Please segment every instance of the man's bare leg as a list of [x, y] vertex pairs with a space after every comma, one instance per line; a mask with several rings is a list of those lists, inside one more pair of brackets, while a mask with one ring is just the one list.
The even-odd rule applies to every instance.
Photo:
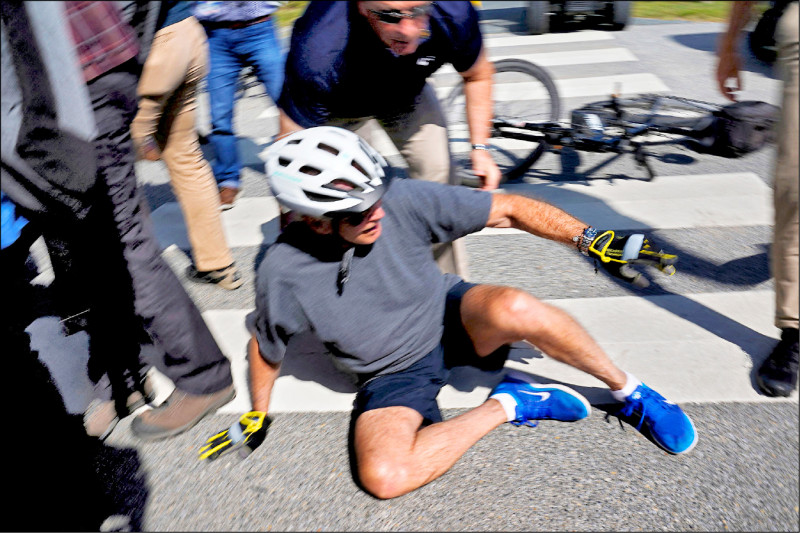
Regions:
[[416, 411], [407, 407], [388, 407], [368, 411], [360, 415], [355, 423], [354, 444], [358, 472], [361, 483], [366, 490], [378, 498], [386, 499], [400, 496], [418, 488], [439, 477], [451, 468], [467, 450], [492, 430], [507, 421], [506, 413], [498, 401], [489, 398], [485, 403], [461, 415], [420, 429], [424, 417]]
[[[408, 407], [390, 407], [368, 411], [357, 418], [355, 432], [355, 450], [359, 475], [365, 489], [379, 498], [393, 498], [412, 491], [444, 474], [470, 447], [496, 427], [508, 421], [507, 414], [499, 402], [490, 398], [480, 406], [454, 418], [419, 429], [423, 416]], [[564, 311], [540, 301], [525, 291], [501, 286], [479, 285], [468, 290], [461, 302], [462, 320], [478, 355], [488, 355], [503, 345], [523, 340], [530, 342], [553, 358], [588, 373], [604, 382], [613, 390], [620, 390], [626, 385], [627, 375], [614, 365], [602, 349], [580, 325]]]
[[552, 358], [592, 375], [614, 390], [621, 390], [627, 382], [627, 375], [614, 364], [598, 344], [572, 317], [562, 310], [540, 301], [525, 291], [508, 287], [488, 285], [478, 285], [466, 292], [462, 299], [461, 306], [462, 321], [479, 355], [488, 355], [501, 346], [520, 341], [528, 341]]

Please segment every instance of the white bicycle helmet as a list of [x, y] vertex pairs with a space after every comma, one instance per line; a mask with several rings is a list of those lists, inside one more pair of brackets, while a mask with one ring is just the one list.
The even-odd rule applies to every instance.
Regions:
[[385, 191], [384, 183], [386, 162], [382, 156], [355, 133], [345, 129], [327, 126], [321, 126], [295, 132], [273, 144], [266, 154], [266, 174], [273, 194], [282, 205], [298, 213], [314, 217], [343, 215], [363, 212], [379, 201]]

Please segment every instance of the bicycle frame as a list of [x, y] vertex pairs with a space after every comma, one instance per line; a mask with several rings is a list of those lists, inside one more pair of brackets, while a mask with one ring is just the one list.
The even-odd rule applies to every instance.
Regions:
[[[609, 152], [621, 154], [627, 152], [632, 153], [638, 165], [644, 167], [648, 174], [648, 181], [654, 178], [654, 174], [647, 160], [647, 153], [644, 148], [646, 142], [635, 139], [651, 133], [675, 135], [699, 139], [708, 135], [706, 129], [710, 123], [710, 119], [704, 127], [697, 127], [698, 120], [693, 118], [693, 125], [687, 121], [673, 120], [673, 124], [660, 124], [658, 112], [662, 99], [658, 96], [652, 97], [652, 104], [644, 120], [633, 121], [625, 117], [622, 108], [625, 104], [612, 94], [609, 101], [596, 104], [590, 104], [581, 110], [573, 111], [572, 124], [569, 128], [554, 122], [511, 122], [498, 118], [494, 118], [492, 137], [501, 137], [537, 143], [544, 142], [550, 151], [558, 151], [567, 146], [581, 151], [598, 153]], [[626, 101], [647, 100], [647, 95], [642, 95]], [[704, 109], [705, 104], [698, 102], [691, 102], [700, 109]], [[616, 128], [620, 132], [615, 134], [609, 134], [607, 130]], [[582, 119], [587, 123], [577, 124]], [[714, 109], [709, 105], [708, 110]]]

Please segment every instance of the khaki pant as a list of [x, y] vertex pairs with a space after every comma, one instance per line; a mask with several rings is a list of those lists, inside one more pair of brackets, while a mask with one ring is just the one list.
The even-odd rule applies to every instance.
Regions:
[[[330, 121], [326, 124], [350, 129], [366, 140], [369, 144], [374, 145], [377, 126], [383, 128], [408, 164], [410, 178], [442, 183], [459, 184], [451, 167], [448, 136], [445, 117], [432, 86], [427, 83], [410, 113], [404, 114], [398, 117], [374, 119], [370, 117], [354, 119], [338, 119]], [[462, 238], [450, 244], [433, 245], [433, 253], [438, 265], [443, 272], [456, 274], [466, 280], [468, 279], [468, 265], [466, 249]]]
[[776, 40], [778, 47], [778, 64], [783, 82], [782, 93], [782, 114], [778, 129], [778, 145], [775, 165], [774, 200], [775, 213], [774, 234], [771, 256], [772, 273], [775, 280], [776, 306], [775, 325], [780, 328], [798, 328], [798, 212], [798, 182], [800, 178], [798, 167], [798, 25], [798, 2], [791, 2], [780, 20], [776, 32]]
[[226, 241], [220, 215], [219, 192], [210, 166], [203, 156], [195, 127], [196, 97], [199, 84], [207, 72], [207, 48], [205, 31], [193, 16], [162, 29], [156, 33], [138, 85], [139, 109], [130, 129], [133, 139], [138, 146], [147, 135], [153, 135], [157, 142], [170, 175], [172, 187], [182, 209], [196, 269], [203, 271], [222, 269], [234, 262]]

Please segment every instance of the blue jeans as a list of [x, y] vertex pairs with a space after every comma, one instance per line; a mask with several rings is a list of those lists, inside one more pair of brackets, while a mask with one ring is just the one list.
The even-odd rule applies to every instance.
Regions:
[[272, 17], [263, 22], [242, 28], [206, 28], [209, 54], [209, 72], [207, 78], [207, 89], [210, 101], [211, 127], [210, 141], [216, 153], [216, 159], [211, 166], [219, 187], [240, 187], [240, 166], [236, 137], [233, 131], [234, 108], [236, 84], [241, 71], [246, 66], [252, 66], [259, 81], [264, 84], [267, 93], [273, 101], [277, 102], [283, 84], [285, 56], [275, 35]]

